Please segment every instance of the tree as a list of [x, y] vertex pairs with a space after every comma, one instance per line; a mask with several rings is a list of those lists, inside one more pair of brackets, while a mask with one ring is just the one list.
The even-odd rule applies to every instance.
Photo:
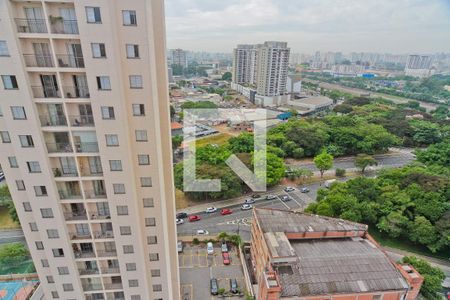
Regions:
[[322, 179], [325, 171], [331, 169], [331, 168], [333, 165], [333, 156], [329, 154], [325, 151], [322, 151], [319, 155], [315, 156], [313, 161], [314, 161], [315, 166], [319, 169], [321, 176]]
[[418, 242], [422, 244], [431, 244], [435, 242], [437, 238], [437, 234], [434, 227], [429, 220], [422, 216], [416, 216], [414, 221], [410, 225], [410, 240]]
[[230, 72], [225, 72], [222, 76], [222, 80], [231, 81], [232, 79], [232, 73]]
[[25, 246], [21, 243], [12, 243], [10, 244], [6, 244], [0, 247], [0, 263], [3, 264], [8, 264], [13, 265], [18, 263], [24, 260], [28, 255], [28, 251]]
[[8, 213], [12, 220], [18, 224], [20, 224], [20, 221], [18, 216], [17, 213], [14, 203], [12, 201], [8, 203]]
[[370, 166], [376, 165], [378, 164], [374, 157], [371, 156], [366, 154], [358, 154], [356, 158], [354, 163], [357, 168], [360, 168], [362, 173], [364, 173], [367, 167]]
[[410, 122], [413, 128], [414, 133], [413, 134], [413, 140], [419, 145], [427, 145], [437, 143], [442, 140], [441, 132], [438, 124], [432, 123], [428, 121], [420, 120], [415, 120]]
[[230, 138], [228, 141], [228, 147], [231, 152], [236, 154], [237, 153], [249, 153], [253, 151], [254, 149], [254, 141], [253, 134], [244, 132], [239, 135], [240, 136]]
[[181, 135], [177, 135], [172, 137], [172, 150], [176, 150], [182, 143], [183, 139], [183, 136]]

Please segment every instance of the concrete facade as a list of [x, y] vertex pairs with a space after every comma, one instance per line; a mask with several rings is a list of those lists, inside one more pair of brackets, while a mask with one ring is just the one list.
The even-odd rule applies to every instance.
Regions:
[[173, 185], [164, 18], [163, 0], [95, 1], [88, 0], [28, 1], [0, 0], [0, 39], [8, 49], [0, 57], [0, 134], [0, 159], [46, 299], [142, 299], [179, 299], [179, 281], [176, 248], [175, 203]]

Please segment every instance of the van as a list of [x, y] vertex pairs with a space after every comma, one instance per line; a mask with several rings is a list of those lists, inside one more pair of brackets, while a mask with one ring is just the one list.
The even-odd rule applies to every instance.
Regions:
[[183, 243], [182, 241], [178, 241], [177, 244], [177, 249], [178, 253], [182, 253], [183, 251], [183, 247], [184, 249]]
[[214, 252], [213, 244], [212, 242], [208, 242], [207, 245], [207, 253], [209, 254], [213, 254]]

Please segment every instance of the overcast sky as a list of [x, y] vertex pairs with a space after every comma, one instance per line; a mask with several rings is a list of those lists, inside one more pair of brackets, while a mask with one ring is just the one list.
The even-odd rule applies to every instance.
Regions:
[[355, 51], [401, 53], [411, 53], [450, 52], [450, 0], [165, 0], [166, 10], [167, 44], [168, 48], [182, 48], [188, 50], [218, 52], [231, 52], [235, 45], [241, 43], [258, 43], [268, 40], [287, 41], [293, 52], [312, 53], [317, 50], [350, 52]]

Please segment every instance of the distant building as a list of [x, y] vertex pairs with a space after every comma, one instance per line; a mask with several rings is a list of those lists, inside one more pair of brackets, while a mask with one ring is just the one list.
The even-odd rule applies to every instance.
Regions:
[[409, 76], [420, 77], [427, 77], [432, 75], [432, 70], [431, 66], [432, 60], [430, 56], [422, 55], [409, 55], [406, 63], [405, 70], [405, 75]]
[[288, 75], [287, 80], [286, 89], [288, 93], [299, 94], [300, 94], [302, 85], [300, 76], [298, 75]]
[[365, 67], [361, 65], [353, 64], [337, 64], [332, 66], [330, 74], [337, 77], [355, 77], [364, 73], [365, 71]]
[[268, 208], [254, 208], [253, 213], [251, 252], [251, 260], [253, 267], [253, 274], [258, 284], [256, 299], [261, 300], [293, 299], [316, 300], [332, 299], [347, 300], [368, 299], [411, 300], [416, 299], [424, 279], [411, 265], [401, 265], [392, 261], [369, 234], [367, 225], [333, 218]]
[[169, 65], [178, 65], [184, 68], [187, 68], [188, 64], [187, 59], [187, 51], [177, 48], [178, 49], [173, 49], [169, 50]]
[[233, 52], [233, 65], [232, 82], [239, 84], [254, 84], [256, 77], [256, 65], [257, 49], [257, 45], [238, 45]]

